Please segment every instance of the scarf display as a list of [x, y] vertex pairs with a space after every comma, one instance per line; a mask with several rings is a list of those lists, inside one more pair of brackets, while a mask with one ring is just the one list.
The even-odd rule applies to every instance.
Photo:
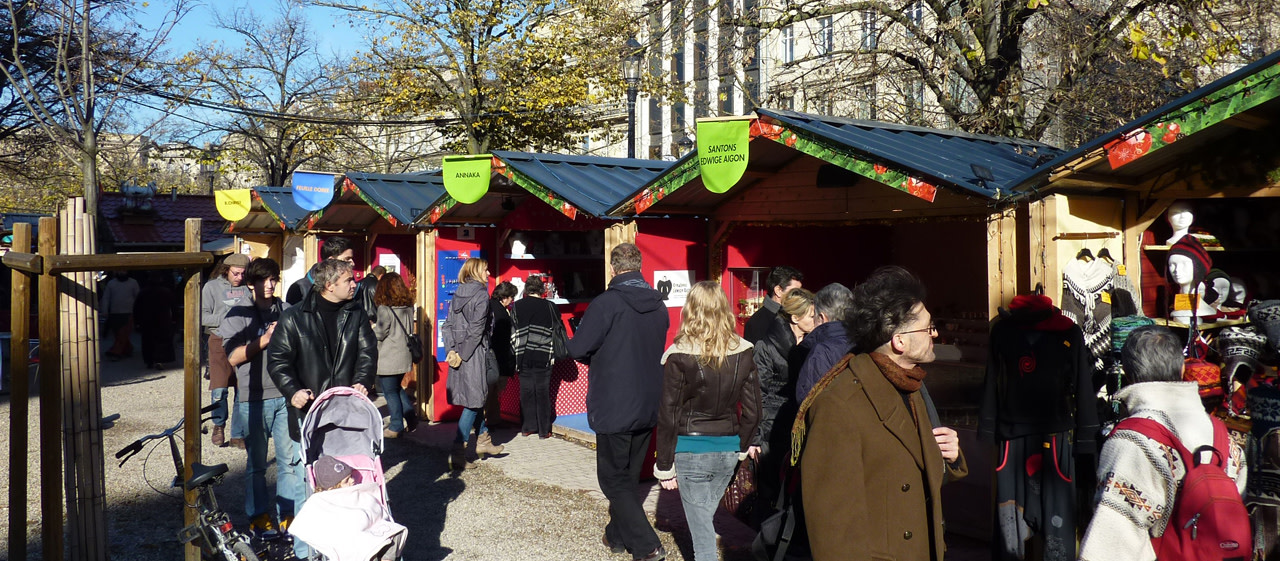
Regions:
[[1101, 371], [1105, 369], [1104, 358], [1110, 346], [1110, 336], [1111, 306], [1109, 295], [1107, 301], [1103, 302], [1103, 294], [1111, 290], [1116, 270], [1108, 263], [1102, 260], [1085, 261], [1081, 260], [1073, 260], [1064, 267], [1063, 280], [1062, 313], [1074, 321], [1083, 331], [1086, 345], [1094, 359], [1094, 371]]

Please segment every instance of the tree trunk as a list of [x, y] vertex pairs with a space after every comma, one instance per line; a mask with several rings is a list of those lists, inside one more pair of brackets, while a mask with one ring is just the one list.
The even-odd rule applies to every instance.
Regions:
[[99, 149], [96, 140], [96, 133], [90, 125], [85, 131], [81, 161], [81, 167], [86, 208], [86, 213], [93, 216], [97, 216], [99, 195], [98, 180], [97, 157]]

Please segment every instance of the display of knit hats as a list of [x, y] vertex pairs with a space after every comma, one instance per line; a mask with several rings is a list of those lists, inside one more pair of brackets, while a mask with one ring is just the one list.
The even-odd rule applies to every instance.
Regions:
[[1155, 324], [1152, 319], [1145, 316], [1137, 315], [1132, 316], [1114, 317], [1111, 322], [1111, 345], [1112, 351], [1118, 354], [1122, 349], [1130, 334], [1135, 330], [1141, 327]]
[[1270, 348], [1274, 351], [1280, 350], [1280, 300], [1256, 300], [1248, 307], [1248, 317], [1252, 324], [1262, 331], [1268, 340]]
[[1192, 286], [1203, 281], [1212, 267], [1212, 260], [1208, 253], [1197, 239], [1193, 236], [1183, 236], [1177, 242], [1173, 244], [1169, 251], [1169, 257], [1178, 256], [1184, 256], [1190, 259], [1194, 270]]
[[1247, 288], [1243, 279], [1236, 277], [1230, 277], [1231, 287], [1230, 293], [1219, 308], [1228, 319], [1238, 319], [1247, 313], [1246, 306], [1249, 302]]
[[1202, 399], [1221, 397], [1224, 393], [1222, 382], [1221, 370], [1217, 365], [1198, 358], [1187, 358], [1184, 364], [1183, 377], [1184, 381], [1195, 381], [1199, 387], [1199, 394]]
[[1280, 389], [1266, 384], [1250, 389], [1247, 400], [1252, 422], [1251, 432], [1255, 443], [1249, 447], [1250, 456], [1248, 460], [1250, 470], [1246, 502], [1250, 505], [1261, 505], [1280, 507]]
[[[1225, 328], [1217, 336], [1215, 346], [1223, 362], [1222, 372], [1224, 380], [1242, 380], [1264, 370], [1262, 359], [1268, 344], [1267, 338], [1252, 326], [1238, 326]], [[1246, 368], [1250, 371], [1237, 373], [1239, 368]]]
[[1214, 268], [1208, 272], [1203, 281], [1203, 295], [1205, 303], [1219, 309], [1230, 295], [1231, 278], [1225, 272], [1220, 269]]

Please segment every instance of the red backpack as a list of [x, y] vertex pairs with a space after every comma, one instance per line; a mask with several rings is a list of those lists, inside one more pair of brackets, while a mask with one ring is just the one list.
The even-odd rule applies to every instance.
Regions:
[[[1158, 560], [1246, 560], [1252, 557], [1251, 521], [1235, 482], [1224, 472], [1229, 452], [1227, 429], [1220, 419], [1211, 417], [1214, 428], [1214, 446], [1200, 446], [1193, 455], [1164, 425], [1149, 418], [1129, 418], [1118, 423], [1114, 430], [1131, 430], [1177, 450], [1186, 466], [1186, 473], [1178, 488], [1171, 514], [1162, 537], [1151, 539]], [[1200, 462], [1207, 452], [1210, 458], [1209, 462]]]

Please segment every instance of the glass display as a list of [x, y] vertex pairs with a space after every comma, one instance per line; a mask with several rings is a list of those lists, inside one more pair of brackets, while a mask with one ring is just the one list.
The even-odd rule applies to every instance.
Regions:
[[767, 267], [750, 267], [746, 268], [729, 268], [729, 277], [724, 284], [727, 296], [731, 305], [734, 309], [736, 322], [739, 333], [743, 329], [748, 319], [762, 307], [765, 294], [764, 287], [769, 270]]

